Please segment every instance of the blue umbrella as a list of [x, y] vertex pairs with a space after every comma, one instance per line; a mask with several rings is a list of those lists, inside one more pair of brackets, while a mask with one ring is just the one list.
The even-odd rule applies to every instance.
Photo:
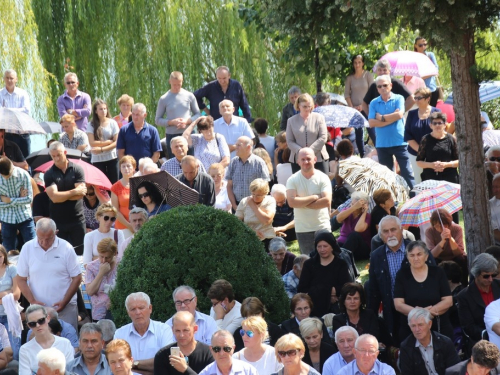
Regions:
[[[485, 81], [480, 84], [479, 91], [479, 99], [481, 104], [494, 99], [500, 97], [500, 81]], [[453, 94], [451, 93], [446, 100], [445, 103], [449, 104], [453, 104]]]
[[344, 128], [351, 127], [358, 128], [369, 127], [368, 121], [364, 117], [360, 112], [353, 108], [340, 105], [329, 105], [325, 106], [321, 106], [314, 109], [313, 111], [322, 114], [325, 118], [327, 127]]

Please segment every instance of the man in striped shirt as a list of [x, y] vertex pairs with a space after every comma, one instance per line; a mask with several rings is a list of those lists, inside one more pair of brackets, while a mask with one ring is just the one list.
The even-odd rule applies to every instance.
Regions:
[[19, 230], [25, 243], [35, 237], [35, 231], [34, 222], [31, 213], [31, 209], [30, 205], [33, 199], [33, 193], [29, 175], [26, 171], [13, 165], [9, 158], [3, 155], [0, 159], [0, 218], [2, 233], [3, 245], [8, 251], [21, 248], [16, 246], [17, 231]]

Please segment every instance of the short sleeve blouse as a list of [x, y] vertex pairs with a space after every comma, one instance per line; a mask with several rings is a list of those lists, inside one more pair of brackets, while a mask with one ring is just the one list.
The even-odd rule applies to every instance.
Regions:
[[[115, 135], [119, 134], [119, 127], [117, 123], [114, 119], [110, 119], [107, 126], [101, 126], [102, 132], [102, 141], [113, 140]], [[117, 159], [117, 154], [116, 147], [111, 150], [104, 152], [100, 154], [92, 154], [91, 159], [91, 163], [108, 161], [110, 160]], [[93, 134], [94, 130], [92, 125], [90, 122], [87, 126], [87, 133]]]

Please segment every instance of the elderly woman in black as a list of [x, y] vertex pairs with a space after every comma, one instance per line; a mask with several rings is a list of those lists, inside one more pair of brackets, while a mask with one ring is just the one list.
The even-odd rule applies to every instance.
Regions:
[[337, 294], [345, 283], [354, 281], [349, 272], [347, 263], [339, 257], [341, 250], [334, 236], [329, 232], [318, 232], [315, 237], [315, 246], [317, 254], [305, 261], [297, 290], [301, 293], [306, 293], [311, 297], [314, 304], [313, 316], [322, 316], [329, 312], [333, 304], [337, 303]]

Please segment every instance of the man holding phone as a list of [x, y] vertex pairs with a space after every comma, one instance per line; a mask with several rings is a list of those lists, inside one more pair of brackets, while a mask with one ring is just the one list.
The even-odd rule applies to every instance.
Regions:
[[172, 327], [176, 342], [165, 347], [159, 350], [154, 359], [154, 375], [174, 375], [183, 374], [196, 375], [214, 360], [211, 352], [209, 346], [201, 342], [195, 340], [195, 334], [198, 329], [194, 315], [187, 311], [178, 311], [171, 319]]

